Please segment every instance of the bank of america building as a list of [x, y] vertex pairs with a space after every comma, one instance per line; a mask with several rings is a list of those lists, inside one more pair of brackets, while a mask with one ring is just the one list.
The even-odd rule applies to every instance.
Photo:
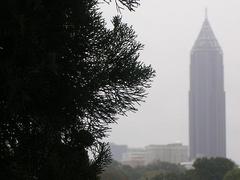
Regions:
[[226, 136], [225, 113], [225, 100], [224, 81], [223, 58], [223, 52], [213, 32], [208, 19], [206, 16], [198, 37], [191, 51], [190, 76], [189, 106], [189, 117], [190, 157], [191, 160], [201, 157], [226, 157]]

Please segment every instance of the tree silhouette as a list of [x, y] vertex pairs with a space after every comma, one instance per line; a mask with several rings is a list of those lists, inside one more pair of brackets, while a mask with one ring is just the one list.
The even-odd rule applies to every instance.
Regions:
[[[119, 10], [123, 9], [123, 5], [124, 6], [128, 8], [128, 10], [132, 11], [136, 10], [134, 9], [140, 5], [139, 2], [141, 0], [114, 0], [116, 6], [117, 10], [121, 11]], [[113, 0], [103, 0], [104, 2], [111, 3]]]
[[[227, 172], [235, 168], [235, 163], [228, 159], [224, 158], [216, 157], [218, 158], [201, 158], [196, 160], [193, 165], [195, 173], [199, 179], [210, 180], [222, 180]], [[197, 179], [196, 177], [195, 179]]]
[[239, 168], [235, 168], [235, 169], [228, 171], [225, 175], [223, 179], [224, 180], [239, 180], [240, 178], [240, 169]]
[[[128, 111], [136, 111], [135, 104], [141, 102], [146, 95], [145, 89], [150, 87], [150, 82], [155, 73], [150, 66], [146, 66], [138, 60], [139, 52], [143, 47], [136, 39], [136, 35], [132, 28], [121, 22], [121, 18], [116, 16], [113, 20], [113, 29], [107, 29], [98, 7], [98, 0], [54, 0], [50, 1], [44, 0], [5, 0], [0, 2], [0, 116], [1, 120], [0, 127], [0, 179], [29, 180], [35, 179], [46, 180], [57, 180], [96, 179], [110, 160], [108, 145], [102, 141], [109, 129], [109, 124], [116, 122], [116, 114], [124, 115]], [[136, 1], [123, 1], [121, 3], [131, 9]]]

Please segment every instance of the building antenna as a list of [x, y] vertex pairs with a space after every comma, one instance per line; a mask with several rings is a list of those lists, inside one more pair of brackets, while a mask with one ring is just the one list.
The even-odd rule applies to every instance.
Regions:
[[208, 19], [208, 8], [206, 6], [205, 11], [205, 19]]

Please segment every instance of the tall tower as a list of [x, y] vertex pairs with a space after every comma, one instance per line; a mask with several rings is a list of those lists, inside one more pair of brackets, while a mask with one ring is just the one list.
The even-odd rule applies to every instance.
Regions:
[[190, 146], [190, 159], [192, 160], [199, 157], [226, 157], [226, 138], [225, 115], [225, 98], [224, 83], [223, 60], [223, 52], [213, 32], [208, 20], [207, 13], [199, 35], [191, 51], [190, 78], [189, 105], [189, 124]]

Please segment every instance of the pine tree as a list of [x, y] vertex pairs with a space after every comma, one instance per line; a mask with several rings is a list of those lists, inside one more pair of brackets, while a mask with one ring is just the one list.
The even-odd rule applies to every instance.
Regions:
[[128, 111], [136, 111], [135, 104], [141, 102], [146, 95], [145, 89], [150, 87], [151, 80], [155, 71], [138, 60], [139, 52], [143, 47], [136, 39], [136, 35], [133, 29], [122, 22], [120, 17], [114, 17], [113, 22], [113, 29], [108, 29], [99, 10], [97, 0], [25, 0], [21, 1], [15, 0], [5, 0], [0, 2], [0, 119], [0, 179], [24, 179], [56, 180], [97, 179], [103, 169], [110, 161], [110, 152], [107, 144], [102, 142], [109, 128], [109, 124], [116, 122], [116, 115], [123, 115]]

